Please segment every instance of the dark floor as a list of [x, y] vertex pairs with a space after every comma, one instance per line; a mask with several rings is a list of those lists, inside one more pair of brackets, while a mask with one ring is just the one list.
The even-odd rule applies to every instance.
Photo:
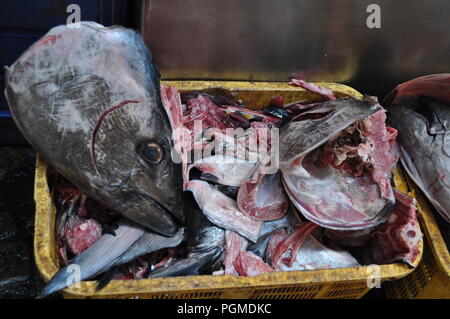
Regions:
[[33, 249], [34, 211], [33, 193], [35, 152], [29, 147], [0, 147], [0, 298], [30, 298], [35, 297], [43, 286], [43, 282], [34, 264]]

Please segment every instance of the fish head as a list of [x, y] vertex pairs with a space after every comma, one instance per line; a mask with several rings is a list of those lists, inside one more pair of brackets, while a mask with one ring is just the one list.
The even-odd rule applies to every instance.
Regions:
[[423, 96], [429, 97], [441, 101], [450, 101], [450, 73], [444, 73], [440, 74], [433, 74], [420, 77], [414, 79], [400, 84], [391, 91], [383, 100], [382, 104], [386, 106], [395, 105], [404, 105], [406, 104], [417, 107], [419, 104], [418, 97]]
[[17, 125], [29, 142], [47, 163], [77, 186], [89, 196], [122, 215], [149, 229], [168, 236], [175, 234], [179, 223], [184, 223], [181, 177], [181, 167], [170, 159], [172, 145], [170, 124], [160, 100], [159, 72], [153, 62], [151, 54], [140, 35], [135, 31], [121, 27], [106, 28], [93, 22], [81, 22], [79, 28], [64, 26], [55, 27], [22, 54], [16, 62], [7, 69], [5, 91], [9, 106]]
[[450, 157], [450, 148], [448, 143], [450, 136], [450, 74], [434, 74], [416, 78], [407, 82], [400, 84], [390, 92], [384, 100], [384, 102], [388, 107], [390, 121], [394, 127], [398, 129], [400, 142], [402, 146], [410, 154], [420, 154], [428, 149], [435, 149], [446, 157]]
[[441, 215], [450, 222], [449, 204], [450, 185], [448, 177], [450, 172], [450, 74], [433, 74], [414, 79], [399, 85], [384, 99], [388, 107], [390, 123], [398, 130], [398, 139], [401, 146], [401, 159], [403, 166], [410, 177], [426, 196]]
[[177, 230], [176, 224], [185, 222], [182, 196], [182, 182], [180, 165], [173, 162], [170, 155], [172, 146], [170, 125], [160, 105], [145, 100], [130, 102], [116, 109], [104, 117], [100, 117], [91, 139], [91, 163], [95, 171], [95, 175], [87, 175], [92, 194], [127, 217], [159, 233], [166, 235], [174, 234]]

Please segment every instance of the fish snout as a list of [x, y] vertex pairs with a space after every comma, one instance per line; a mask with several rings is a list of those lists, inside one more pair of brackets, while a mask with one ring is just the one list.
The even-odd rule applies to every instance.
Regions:
[[153, 187], [151, 188], [141, 188], [140, 190], [142, 195], [147, 198], [151, 198], [155, 202], [175, 219], [175, 221], [184, 226], [186, 219], [184, 208], [183, 195], [181, 188], [179, 191], [170, 191], [158, 190]]
[[121, 214], [138, 224], [150, 230], [165, 236], [173, 237], [177, 233], [179, 226], [168, 209], [160, 204], [158, 200], [154, 198], [140, 193], [135, 192], [131, 193], [126, 193], [123, 197], [119, 209], [123, 213]]
[[124, 215], [141, 225], [151, 230], [166, 236], [172, 236], [176, 234], [179, 226], [185, 224], [186, 217], [185, 217], [181, 186], [169, 180], [163, 185], [152, 182], [145, 174], [135, 173], [130, 178], [126, 185], [123, 185], [127, 188], [126, 195], [123, 197]]

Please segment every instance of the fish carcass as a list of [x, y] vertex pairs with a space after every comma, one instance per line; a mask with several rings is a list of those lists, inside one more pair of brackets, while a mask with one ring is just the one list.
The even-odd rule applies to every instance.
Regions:
[[375, 228], [366, 251], [366, 259], [370, 262], [374, 262], [378, 264], [384, 264], [401, 261], [412, 267], [419, 254], [418, 244], [422, 238], [422, 234], [418, 222], [416, 214], [416, 205], [415, 200], [408, 195], [396, 190], [395, 191], [396, 202], [393, 210], [387, 222]]
[[[399, 147], [396, 141], [397, 131], [385, 124], [386, 119], [385, 110], [371, 97], [364, 97], [362, 101], [351, 99], [337, 99], [323, 88], [307, 85], [302, 82], [290, 82], [311, 90], [326, 97], [329, 101], [305, 105], [292, 103], [288, 108], [294, 113], [293, 119], [281, 132], [281, 162], [284, 182], [289, 197], [306, 218], [324, 227], [324, 235], [332, 242], [345, 247], [366, 247], [364, 262], [383, 264], [402, 261], [411, 266], [415, 262], [419, 252], [418, 246], [422, 236], [417, 220], [415, 202], [410, 196], [393, 189], [390, 182], [391, 175], [399, 157]], [[352, 257], [343, 251], [339, 259], [346, 260], [352, 265]], [[312, 256], [317, 259], [328, 250], [317, 249], [318, 253]], [[301, 131], [314, 132], [306, 136], [298, 137]], [[308, 260], [308, 256], [303, 256], [303, 264]], [[295, 259], [291, 257], [289, 261], [291, 266]], [[315, 240], [312, 236], [309, 245]], [[302, 246], [305, 240], [299, 240]]]
[[370, 98], [359, 100], [352, 98], [346, 98], [317, 103], [304, 109], [298, 109], [291, 122], [282, 128], [280, 134], [280, 163], [285, 189], [292, 202], [307, 219], [326, 228], [341, 230], [355, 230], [373, 227], [386, 221], [395, 201], [390, 179], [399, 155], [396, 140], [396, 130], [385, 125], [385, 111], [377, 102]]

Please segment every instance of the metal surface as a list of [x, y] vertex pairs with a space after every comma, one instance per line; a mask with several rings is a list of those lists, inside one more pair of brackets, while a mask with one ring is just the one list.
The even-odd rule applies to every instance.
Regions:
[[142, 30], [146, 41], [153, 53], [164, 79], [213, 79], [267, 81], [284, 81], [295, 75], [311, 81], [327, 81], [344, 83], [366, 93], [383, 96], [397, 84], [420, 75], [450, 71], [450, 0], [375, 0], [381, 9], [381, 29], [369, 29], [366, 24], [368, 15], [367, 7], [373, 0], [173, 0], [145, 0], [145, 10], [142, 23]]

